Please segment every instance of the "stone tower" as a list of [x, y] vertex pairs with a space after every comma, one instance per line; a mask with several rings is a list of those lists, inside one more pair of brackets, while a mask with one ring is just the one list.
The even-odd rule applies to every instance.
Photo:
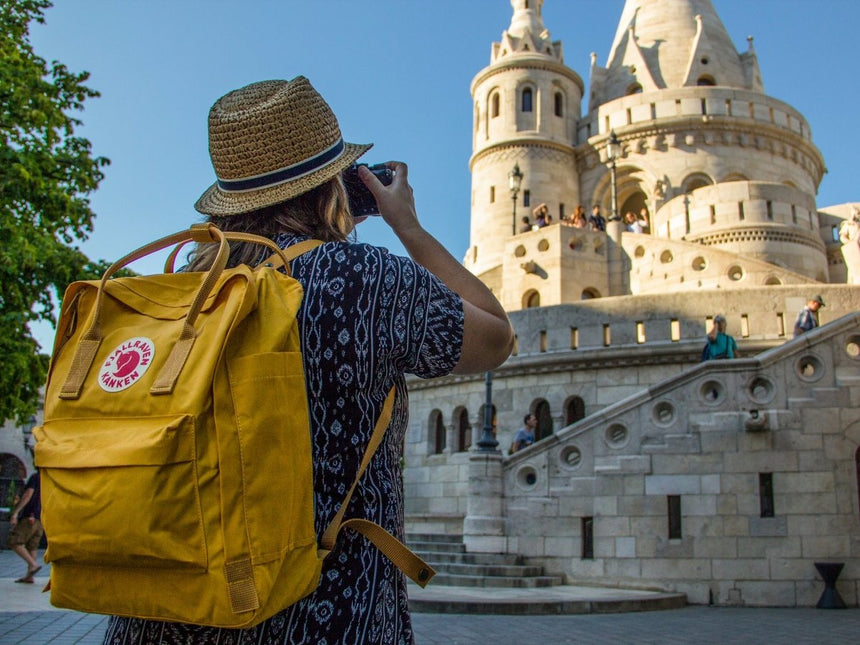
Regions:
[[[471, 242], [464, 264], [497, 293], [508, 311], [613, 296], [831, 281], [828, 264], [829, 230], [823, 230], [814, 198], [825, 168], [805, 118], [791, 106], [766, 95], [751, 37], [746, 52], [737, 52], [710, 0], [626, 0], [605, 68], [592, 55], [587, 115], [580, 114], [583, 83], [563, 62], [561, 43], [552, 41], [541, 17], [542, 0], [514, 0], [511, 25], [492, 46], [491, 63], [471, 82], [474, 107]], [[614, 132], [621, 144], [615, 162], [618, 215], [646, 210], [650, 221], [649, 236], [631, 235], [620, 222], [610, 223], [605, 234], [566, 226], [563, 220], [578, 205], [600, 205], [605, 215], [611, 212], [612, 179], [606, 145]], [[557, 226], [519, 234], [520, 218], [545, 202]], [[525, 176], [515, 207], [512, 202], [507, 177], [516, 164]]]
[[[614, 130], [622, 142], [623, 156], [618, 162], [618, 197], [621, 213], [647, 206], [652, 214], [651, 233], [656, 238], [693, 243], [773, 265], [774, 272], [761, 278], [771, 285], [804, 280], [828, 281], [825, 245], [821, 238], [814, 198], [825, 168], [805, 118], [789, 105], [765, 95], [751, 37], [748, 52], [737, 53], [710, 0], [627, 0], [605, 69], [592, 62], [588, 115], [580, 123], [578, 152], [583, 193], [605, 201], [608, 188], [601, 154], [606, 136]], [[665, 288], [634, 281], [632, 292]], [[734, 274], [721, 288], [743, 279], [744, 272]], [[721, 262], [717, 256], [703, 258], [704, 262]]]
[[[482, 278], [498, 294], [501, 288], [501, 272], [505, 246], [519, 226], [521, 216], [532, 214], [532, 208], [539, 203], [547, 203], [556, 222], [579, 198], [579, 179], [575, 170], [575, 139], [584, 87], [581, 78], [564, 64], [561, 41], [553, 41], [541, 18], [543, 0], [511, 0], [513, 15], [509, 28], [503, 32], [501, 41], [492, 45], [490, 65], [477, 74], [471, 85], [474, 109], [473, 154], [470, 162], [472, 177], [471, 243], [465, 262], [467, 267]], [[527, 179], [519, 194], [516, 209], [512, 203], [508, 175], [517, 164]]]

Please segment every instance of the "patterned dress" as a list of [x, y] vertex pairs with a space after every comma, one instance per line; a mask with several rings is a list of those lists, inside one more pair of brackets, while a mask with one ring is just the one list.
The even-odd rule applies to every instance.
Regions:
[[[396, 384], [397, 394], [392, 420], [383, 442], [358, 485], [346, 515], [374, 520], [402, 540], [403, 536], [403, 490], [401, 464], [408, 412], [404, 372], [427, 378], [448, 374], [459, 360], [463, 334], [463, 308], [460, 298], [420, 265], [367, 244], [331, 242], [305, 254], [292, 263], [293, 274], [306, 289], [299, 316], [309, 402], [313, 450], [316, 531], [319, 538], [334, 515], [353, 480], [388, 391]], [[363, 536], [345, 529], [324, 564], [319, 587], [315, 592], [254, 628], [245, 630], [212, 628], [112, 616], [104, 640], [104, 644], [330, 645], [387, 644], [406, 645], [414, 642], [408, 609], [405, 576]], [[304, 238], [284, 234], [276, 239], [282, 249]]]

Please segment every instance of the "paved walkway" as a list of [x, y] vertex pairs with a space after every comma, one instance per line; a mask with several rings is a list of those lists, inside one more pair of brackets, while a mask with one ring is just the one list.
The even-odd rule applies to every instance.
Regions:
[[[683, 609], [626, 613], [552, 616], [502, 616], [413, 613], [417, 645], [538, 645], [575, 644], [688, 644], [847, 645], [860, 642], [860, 610], [770, 609], [688, 607]], [[12, 581], [24, 572], [24, 564], [10, 551], [0, 551], [0, 645], [24, 644], [95, 645], [101, 643], [106, 621], [105, 617], [60, 610], [50, 607], [48, 596], [40, 591], [47, 581], [48, 566], [39, 572], [33, 585], [17, 584]]]

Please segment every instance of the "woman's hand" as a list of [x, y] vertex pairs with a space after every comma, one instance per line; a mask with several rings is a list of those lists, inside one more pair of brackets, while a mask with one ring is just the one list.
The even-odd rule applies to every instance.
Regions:
[[388, 162], [384, 164], [393, 172], [392, 182], [386, 186], [365, 166], [359, 166], [358, 175], [373, 195], [378, 205], [380, 214], [386, 222], [398, 235], [412, 227], [420, 227], [415, 207], [412, 187], [408, 184], [408, 169], [406, 164], [401, 162]]

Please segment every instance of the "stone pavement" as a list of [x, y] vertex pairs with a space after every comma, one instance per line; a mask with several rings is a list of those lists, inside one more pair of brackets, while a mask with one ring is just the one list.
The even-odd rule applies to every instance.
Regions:
[[[500, 645], [611, 644], [736, 644], [847, 645], [860, 642], [860, 609], [833, 610], [801, 609], [763, 609], [689, 607], [672, 610], [606, 614], [515, 616], [413, 613], [417, 645], [451, 645], [484, 644]], [[48, 566], [38, 573], [34, 585], [16, 584], [12, 581], [24, 572], [24, 564], [10, 551], [0, 551], [0, 645], [24, 644], [95, 645], [101, 643], [106, 617], [53, 609], [41, 590], [47, 580]]]

